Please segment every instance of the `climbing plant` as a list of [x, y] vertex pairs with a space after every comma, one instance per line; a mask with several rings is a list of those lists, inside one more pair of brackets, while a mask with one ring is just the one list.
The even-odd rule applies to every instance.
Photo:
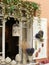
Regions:
[[[8, 5], [4, 7], [7, 7], [7, 10], [9, 8], [7, 6], [8, 6], [9, 6], [10, 10], [12, 10], [13, 12], [13, 10], [18, 8], [18, 10], [21, 9], [19, 10], [24, 9], [25, 9], [27, 14], [29, 15], [33, 15], [34, 11], [37, 10], [39, 11], [40, 7], [39, 4], [38, 4], [34, 2], [25, 1], [21, 0], [3, 0], [3, 2], [4, 4]], [[15, 4], [15, 8], [14, 6]]]
[[27, 19], [25, 20], [33, 19], [34, 16], [36, 16], [40, 18], [40, 12], [41, 14], [40, 5], [34, 2], [25, 1], [21, 0], [1, 0], [1, 1], [3, 4], [5, 8], [5, 10], [4, 14], [7, 15], [14, 15], [15, 18], [20, 18], [21, 20], [21, 17], [25, 17]]

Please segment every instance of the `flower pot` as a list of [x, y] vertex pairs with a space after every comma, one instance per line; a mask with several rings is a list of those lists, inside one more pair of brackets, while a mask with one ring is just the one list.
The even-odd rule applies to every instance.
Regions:
[[34, 14], [35, 18], [37, 15], [36, 14], [36, 10], [34, 10]]

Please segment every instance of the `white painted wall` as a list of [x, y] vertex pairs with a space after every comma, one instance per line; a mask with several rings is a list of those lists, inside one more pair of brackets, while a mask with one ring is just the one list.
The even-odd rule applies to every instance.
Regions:
[[[38, 32], [40, 29], [43, 30], [44, 34], [43, 37], [44, 41], [42, 42], [41, 43], [38, 39], [37, 42], [37, 50], [35, 52], [39, 49], [39, 46], [41, 48], [41, 52], [39, 53], [38, 57], [33, 56], [35, 57], [33, 58], [43, 58], [47, 57], [47, 19], [45, 18], [41, 18], [40, 21], [40, 25], [39, 27], [38, 18], [36, 17], [34, 18], [33, 27], [33, 46], [35, 49], [35, 40], [36, 42], [35, 34], [38, 33]], [[44, 43], [44, 47], [42, 49], [41, 44]]]
[[[32, 44], [33, 44], [33, 47], [35, 48], [35, 34], [39, 31], [38, 21], [37, 20], [39, 19], [36, 17], [34, 18], [34, 22], [33, 25], [31, 27], [27, 29], [27, 41], [31, 48], [32, 47]], [[44, 31], [44, 37], [43, 37], [44, 38], [44, 42], [43, 43], [44, 43], [44, 48], [42, 49], [43, 50], [43, 52], [41, 52], [42, 54], [39, 54], [39, 57], [37, 57], [37, 58], [44, 58], [44, 57], [47, 57], [47, 48], [46, 47], [47, 47], [47, 19], [46, 18], [41, 18], [41, 28]], [[3, 56], [5, 58], [5, 22], [7, 21], [5, 20], [5, 22], [3, 23], [4, 24], [3, 26], [3, 45], [2, 45], [3, 46]], [[19, 43], [20, 43], [19, 45], [19, 53], [22, 54], [22, 49], [21, 48], [20, 45], [22, 43], [23, 40], [22, 40], [22, 23], [20, 23], [20, 38], [19, 38]], [[33, 32], [33, 41], [32, 41], [32, 32]], [[40, 43], [39, 41], [37, 43]], [[36, 58], [35, 55], [34, 58]], [[32, 28], [32, 27], [34, 27]], [[34, 29], [32, 30], [32, 29]], [[45, 52], [43, 53], [43, 52]], [[33, 42], [33, 43], [32, 43]], [[38, 45], [39, 46], [39, 45]], [[36, 52], [36, 51], [35, 51]]]
[[[37, 42], [37, 50], [35, 50], [35, 52], [34, 52], [34, 59], [37, 59], [37, 58], [46, 58], [47, 57], [47, 19], [46, 18], [40, 18], [40, 24], [38, 23], [38, 18], [37, 17], [34, 17], [33, 24], [30, 28], [27, 29], [27, 41], [30, 47], [32, 47], [33, 44], [33, 48], [35, 48], [35, 40]], [[43, 38], [45, 40], [43, 42], [41, 42], [35, 38], [36, 33], [38, 33], [39, 32], [39, 30], [43, 30], [44, 33]], [[38, 51], [39, 48], [41, 48], [41, 52], [39, 53], [38, 57], [35, 57], [35, 54]], [[42, 43], [44, 43], [44, 47], [43, 48], [41, 47]], [[33, 36], [32, 36], [32, 32], [33, 32]], [[33, 28], [32, 27], [33, 27]], [[33, 29], [33, 30], [32, 29]], [[33, 40], [32, 40], [33, 39]]]

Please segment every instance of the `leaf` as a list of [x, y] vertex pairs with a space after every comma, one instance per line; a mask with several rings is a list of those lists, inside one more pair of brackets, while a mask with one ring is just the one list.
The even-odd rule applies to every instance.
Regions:
[[14, 11], [14, 5], [12, 5], [11, 4], [10, 11]]
[[40, 7], [39, 6], [37, 3], [33, 2], [31, 3], [33, 4], [31, 4], [34, 9], [36, 10]]

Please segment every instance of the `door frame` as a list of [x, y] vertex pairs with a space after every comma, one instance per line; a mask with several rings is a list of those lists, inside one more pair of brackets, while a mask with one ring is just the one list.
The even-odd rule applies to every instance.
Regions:
[[[4, 59], [5, 57], [5, 27], [6, 19], [7, 17], [3, 19], [3, 33], [2, 31], [3, 35], [3, 38], [2, 36], [3, 41], [2, 46], [2, 55]], [[22, 22], [19, 22], [20, 30], [19, 42], [19, 53], [22, 57], [22, 50], [21, 46], [22, 40]], [[20, 21], [19, 18], [18, 20]], [[10, 15], [10, 17], [11, 17], [11, 16]], [[13, 16], [12, 15], [12, 17], [13, 17]]]

